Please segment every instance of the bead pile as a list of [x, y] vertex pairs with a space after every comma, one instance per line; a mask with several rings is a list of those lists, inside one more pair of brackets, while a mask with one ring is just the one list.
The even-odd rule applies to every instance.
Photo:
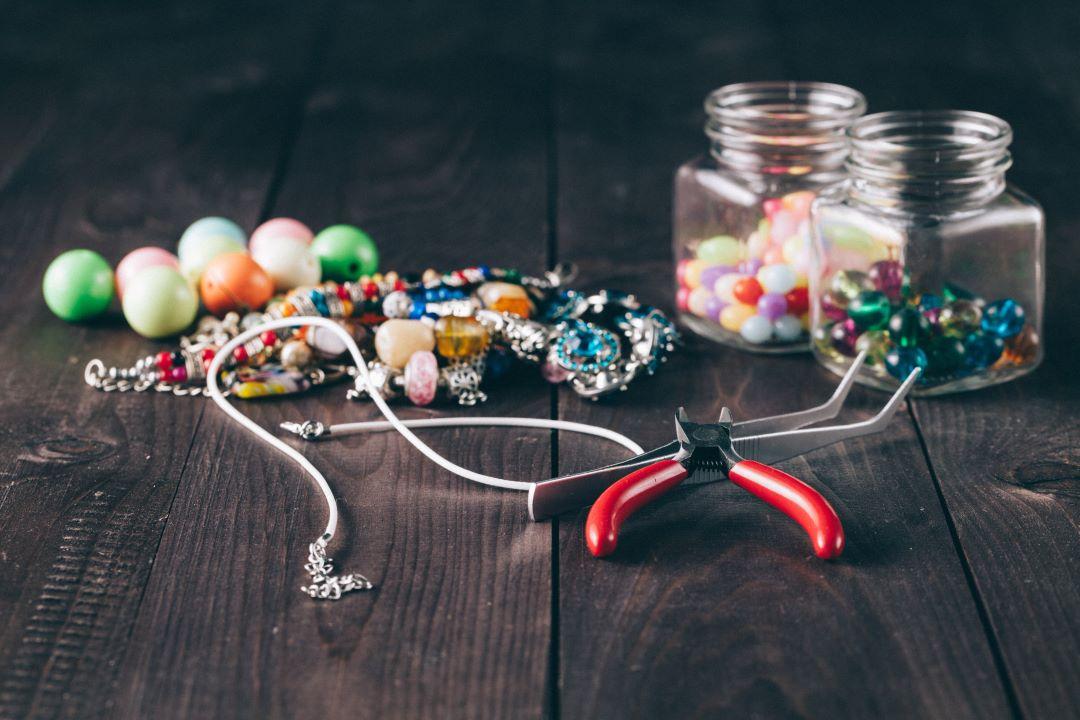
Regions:
[[739, 334], [748, 344], [759, 345], [795, 343], [805, 338], [808, 321], [807, 267], [809, 260], [809, 210], [815, 194], [806, 190], [763, 201], [758, 225], [744, 241], [730, 235], [719, 235], [702, 240], [693, 248], [694, 257], [679, 261], [676, 271], [677, 286], [676, 303], [679, 310], [718, 324], [725, 330]]
[[923, 385], [937, 385], [988, 371], [999, 371], [1027, 364], [1035, 360], [1039, 340], [1032, 326], [1026, 322], [1024, 308], [1014, 300], [1007, 298], [989, 302], [955, 285], [946, 284], [939, 293], [913, 291], [900, 263], [892, 260], [881, 260], [871, 265], [867, 273], [853, 270], [839, 270], [831, 275], [821, 301], [821, 310], [826, 320], [815, 333], [814, 342], [819, 351], [835, 358], [852, 357], [863, 351], [867, 352], [867, 365], [902, 381], [916, 366], [923, 370], [919, 383]]
[[[441, 274], [431, 269], [417, 276], [377, 272], [378, 252], [370, 237], [355, 227], [337, 224], [315, 235], [296, 219], [278, 218], [256, 228], [249, 243], [238, 225], [222, 218], [203, 218], [184, 231], [176, 256], [159, 248], [141, 248], [123, 258], [114, 280], [128, 323], [143, 336], [155, 338], [178, 334], [192, 324], [201, 304], [214, 315], [202, 318], [194, 334], [182, 338], [178, 348], [148, 356], [125, 368], [108, 368], [99, 360], [90, 361], [85, 374], [89, 385], [105, 390], [157, 390], [182, 395], [199, 395], [218, 348], [244, 330], [272, 320], [296, 316], [323, 316], [343, 324], [369, 358], [369, 378], [385, 398], [404, 396], [417, 405], [428, 405], [440, 394], [466, 406], [484, 400], [483, 381], [502, 374], [515, 359], [541, 365], [541, 374], [551, 382], [567, 382], [577, 392], [592, 399], [623, 388], [639, 374], [652, 374], [673, 348], [678, 334], [659, 310], [639, 305], [633, 297], [605, 290], [589, 297], [563, 287], [568, 271], [559, 268], [542, 278], [523, 277], [516, 270], [474, 266]], [[323, 327], [267, 331], [238, 347], [223, 364], [222, 384], [232, 395], [244, 399], [294, 393], [356, 373], [342, 362], [347, 348], [340, 338]], [[59, 256], [47, 271], [43, 287], [49, 307], [63, 319], [80, 320], [105, 312], [112, 297], [113, 275], [103, 257], [80, 249]], [[352, 397], [364, 395], [361, 388], [349, 392]]]

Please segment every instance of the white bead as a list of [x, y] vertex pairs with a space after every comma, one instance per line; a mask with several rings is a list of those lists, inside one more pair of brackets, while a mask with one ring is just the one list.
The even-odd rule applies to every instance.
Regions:
[[760, 344], [769, 340], [772, 334], [772, 325], [766, 317], [759, 315], [755, 315], [746, 319], [740, 328], [740, 333], [744, 339], [751, 343]]
[[713, 292], [718, 298], [726, 303], [731, 304], [737, 302], [733, 294], [734, 285], [745, 276], [740, 273], [728, 273], [718, 278], [715, 283], [713, 288]]
[[253, 252], [252, 257], [267, 273], [274, 282], [275, 289], [280, 291], [312, 286], [318, 284], [321, 278], [321, 269], [318, 257], [313, 254], [306, 245], [295, 239], [283, 236], [262, 237]]
[[785, 294], [794, 288], [797, 278], [795, 270], [789, 265], [782, 263], [771, 264], [760, 268], [756, 277], [766, 293]]
[[785, 314], [773, 322], [773, 330], [779, 340], [786, 341], [792, 341], [798, 339], [802, 333], [802, 325], [798, 318], [792, 315]]

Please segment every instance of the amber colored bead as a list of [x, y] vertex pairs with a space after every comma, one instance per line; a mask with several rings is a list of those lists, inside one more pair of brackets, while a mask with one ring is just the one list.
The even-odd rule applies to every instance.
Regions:
[[449, 359], [457, 359], [471, 357], [483, 352], [487, 349], [489, 337], [486, 330], [475, 318], [467, 317], [448, 316], [439, 319], [435, 325], [436, 341], [437, 350], [442, 357]]
[[527, 318], [531, 315], [532, 305], [524, 288], [519, 285], [505, 282], [486, 282], [477, 289], [477, 295], [486, 308], [500, 312], [510, 313]]
[[281, 308], [281, 313], [282, 317], [289, 317], [295, 314], [296, 310], [291, 302], [286, 301], [282, 303]]

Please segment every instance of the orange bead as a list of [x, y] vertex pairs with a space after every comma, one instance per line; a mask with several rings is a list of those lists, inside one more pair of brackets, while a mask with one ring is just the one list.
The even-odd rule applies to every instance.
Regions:
[[290, 301], [286, 301], [281, 304], [281, 313], [282, 317], [289, 317], [295, 314], [296, 310], [294, 305]]
[[514, 314], [524, 318], [528, 318], [531, 310], [531, 304], [527, 298], [504, 297], [496, 300], [489, 306], [492, 310]]
[[259, 309], [270, 300], [274, 292], [274, 283], [268, 274], [249, 256], [243, 253], [227, 253], [212, 260], [203, 273], [200, 280], [200, 291], [203, 303], [211, 313], [221, 316], [232, 310], [249, 311]]

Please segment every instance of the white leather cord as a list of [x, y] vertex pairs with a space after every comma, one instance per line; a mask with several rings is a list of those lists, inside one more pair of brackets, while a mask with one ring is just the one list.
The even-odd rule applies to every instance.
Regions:
[[293, 327], [316, 326], [335, 332], [345, 344], [358, 370], [358, 384], [363, 387], [387, 420], [331, 425], [330, 434], [337, 435], [396, 430], [424, 455], [447, 471], [474, 482], [501, 488], [527, 491], [536, 483], [528, 481], [517, 481], [481, 474], [455, 464], [436, 452], [413, 433], [409, 428], [503, 426], [560, 430], [596, 436], [616, 442], [637, 455], [644, 449], [627, 437], [606, 428], [561, 420], [503, 417], [465, 417], [407, 420], [399, 419], [376, 389], [370, 385], [365, 359], [351, 335], [333, 320], [320, 317], [291, 317], [267, 322], [237, 335], [218, 350], [207, 371], [207, 394], [226, 414], [266, 443], [290, 458], [309, 474], [324, 496], [328, 507], [328, 522], [323, 536], [327, 542], [335, 534], [338, 517], [337, 503], [326, 479], [304, 455], [247, 417], [226, 399], [219, 387], [217, 379], [224, 361], [239, 346], [267, 331]]

